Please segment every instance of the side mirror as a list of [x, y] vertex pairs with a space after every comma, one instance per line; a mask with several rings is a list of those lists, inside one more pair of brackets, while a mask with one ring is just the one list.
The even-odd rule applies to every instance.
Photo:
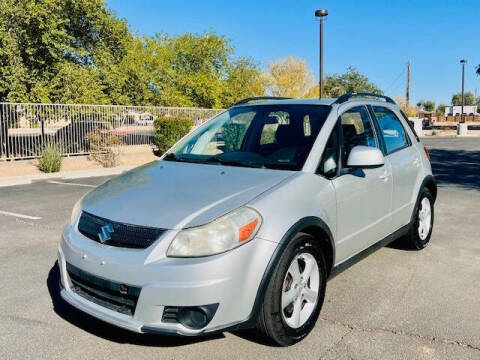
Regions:
[[384, 165], [384, 158], [383, 154], [379, 149], [371, 147], [363, 146], [355, 146], [351, 151], [348, 157], [347, 162], [347, 167], [352, 168], [373, 168], [380, 167]]

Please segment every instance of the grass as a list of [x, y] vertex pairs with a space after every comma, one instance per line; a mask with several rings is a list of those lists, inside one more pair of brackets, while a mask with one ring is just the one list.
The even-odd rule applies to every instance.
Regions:
[[41, 155], [38, 161], [38, 168], [43, 172], [48, 173], [52, 173], [60, 171], [61, 166], [62, 162], [62, 158], [61, 153], [57, 146], [51, 144], [47, 144], [42, 151]]

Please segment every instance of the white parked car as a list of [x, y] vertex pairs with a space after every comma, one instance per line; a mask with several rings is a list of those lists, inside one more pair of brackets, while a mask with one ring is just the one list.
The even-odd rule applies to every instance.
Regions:
[[196, 129], [180, 141], [159, 160], [145, 165], [106, 182], [78, 202], [64, 231], [58, 252], [63, 298], [77, 308], [107, 322], [135, 332], [186, 335], [203, 335], [220, 331], [256, 327], [279, 345], [290, 345], [304, 338], [313, 328], [321, 310], [328, 279], [372, 250], [399, 238], [417, 250], [428, 245], [433, 227], [434, 204], [437, 192], [427, 152], [398, 106], [390, 98], [373, 94], [347, 94], [337, 99], [316, 100], [294, 99], [250, 99], [241, 102]]

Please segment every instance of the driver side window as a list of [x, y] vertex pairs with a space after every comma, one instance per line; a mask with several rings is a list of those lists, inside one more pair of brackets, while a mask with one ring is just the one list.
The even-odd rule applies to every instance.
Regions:
[[361, 146], [378, 147], [372, 122], [365, 107], [364, 106], [360, 106], [348, 110], [341, 115], [340, 118], [343, 135], [344, 150], [342, 155], [343, 163], [346, 163], [351, 150], [356, 146], [363, 145]]

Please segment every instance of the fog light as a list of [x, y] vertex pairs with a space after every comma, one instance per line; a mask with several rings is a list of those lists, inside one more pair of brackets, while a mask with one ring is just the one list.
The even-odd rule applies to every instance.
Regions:
[[165, 306], [162, 321], [165, 322], [174, 322], [179, 323], [189, 328], [194, 329], [200, 329], [208, 325], [208, 324], [212, 319], [215, 314], [219, 304], [218, 303], [214, 304], [200, 306], [180, 307]]

